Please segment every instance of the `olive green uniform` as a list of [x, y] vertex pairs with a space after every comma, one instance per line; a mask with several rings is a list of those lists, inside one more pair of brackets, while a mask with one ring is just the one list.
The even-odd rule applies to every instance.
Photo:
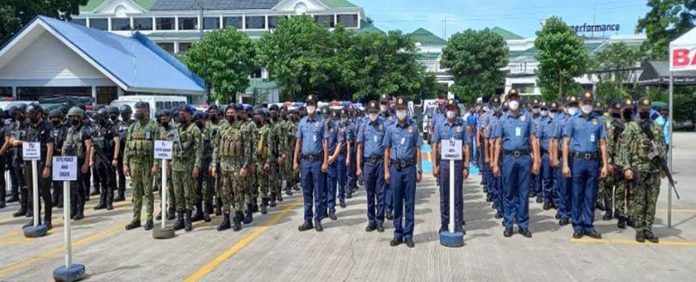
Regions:
[[212, 159], [213, 163], [219, 162], [221, 171], [220, 172], [221, 184], [219, 193], [222, 200], [224, 214], [229, 214], [233, 207], [236, 214], [242, 214], [244, 208], [246, 191], [243, 183], [244, 179], [239, 176], [240, 169], [249, 167], [251, 163], [253, 148], [250, 146], [244, 146], [244, 141], [245, 135], [243, 135], [241, 122], [235, 122], [232, 124], [227, 124], [220, 128], [220, 134], [215, 140], [215, 144]]
[[[243, 134], [244, 138], [244, 146], [248, 146], [252, 147], [252, 156], [254, 156], [254, 162], [255, 164], [255, 157], [258, 151], [256, 140], [258, 140], [258, 132], [257, 128], [255, 124], [251, 119], [246, 119], [248, 120], [241, 123], [240, 128]], [[256, 165], [254, 165], [256, 172], [250, 175], [243, 181], [245, 189], [247, 195], [246, 199], [248, 204], [256, 203], [256, 200], [258, 196], [258, 188], [256, 179], [263, 167], [259, 167]]]
[[124, 149], [124, 163], [128, 165], [131, 177], [131, 186], [133, 190], [133, 206], [134, 220], [140, 221], [142, 205], [144, 199], [146, 206], [147, 220], [152, 220], [154, 207], [153, 196], [153, 192], [151, 182], [152, 180], [150, 171], [154, 163], [154, 140], [160, 137], [159, 126], [153, 121], [148, 120], [143, 122], [135, 122], [129, 126]]
[[[176, 203], [174, 197], [174, 188], [172, 182], [172, 177], [170, 174], [167, 180], [167, 193], [168, 197], [167, 202], [169, 210], [176, 210]], [[165, 127], [160, 125], [160, 140], [170, 141], [174, 141], [173, 136], [172, 130], [176, 130], [175, 126], [169, 125]], [[159, 187], [161, 182], [161, 175], [158, 174], [157, 179], [158, 180], [155, 186]]]
[[195, 182], [191, 174], [194, 169], [200, 169], [201, 159], [201, 132], [194, 122], [187, 124], [179, 124], [176, 129], [179, 138], [173, 138], [178, 141], [173, 144], [173, 156], [171, 164], [172, 172], [172, 183], [174, 187], [174, 193], [176, 204], [177, 213], [186, 210], [192, 210], [196, 202]]

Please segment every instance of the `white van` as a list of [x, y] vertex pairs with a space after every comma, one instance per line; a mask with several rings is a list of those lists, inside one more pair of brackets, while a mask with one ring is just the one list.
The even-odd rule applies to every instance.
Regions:
[[145, 102], [149, 104], [150, 112], [150, 118], [154, 119], [155, 112], [159, 110], [175, 109], [182, 105], [187, 104], [187, 98], [184, 96], [159, 96], [155, 95], [151, 96], [139, 95], [129, 95], [125, 96], [122, 96], [117, 99], [111, 102], [111, 106], [116, 106], [120, 108], [123, 105], [129, 105], [135, 113], [135, 104], [140, 101]]

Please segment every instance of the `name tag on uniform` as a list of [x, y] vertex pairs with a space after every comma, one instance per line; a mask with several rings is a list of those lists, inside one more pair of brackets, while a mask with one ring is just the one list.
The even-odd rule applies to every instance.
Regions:
[[145, 139], [150, 139], [151, 135], [151, 132], [150, 131], [146, 131], [145, 134]]
[[591, 134], [590, 137], [590, 142], [595, 142], [595, 134]]
[[373, 137], [375, 143], [378, 142], [378, 138], [376, 135], [374, 136]]
[[516, 127], [515, 130], [515, 136], [519, 137], [520, 135], [521, 137], [521, 129], [520, 127]]
[[313, 141], [316, 142], [317, 142], [317, 135], [313, 135]]
[[400, 143], [402, 145], [404, 145], [406, 141], [406, 139], [402, 137]]

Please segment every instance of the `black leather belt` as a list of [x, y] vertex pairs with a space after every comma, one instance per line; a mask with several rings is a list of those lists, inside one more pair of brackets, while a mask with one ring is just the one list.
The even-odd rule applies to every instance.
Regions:
[[384, 159], [385, 158], [381, 155], [377, 155], [379, 156], [374, 156], [364, 157], [366, 162], [369, 162], [370, 164], [374, 164], [380, 161], [383, 161]]
[[530, 154], [531, 153], [527, 150], [505, 150], [504, 153], [505, 156], [513, 156], [516, 158], [518, 158], [522, 156], [526, 156]]
[[302, 157], [303, 160], [314, 161], [318, 161], [323, 160], [322, 154], [304, 154]]
[[573, 152], [573, 157], [579, 159], [591, 160], [595, 160], [598, 159], [599, 155], [597, 152], [589, 152], [585, 153], [581, 152]]
[[416, 164], [415, 160], [411, 159], [399, 160], [392, 159], [391, 161], [391, 165], [397, 170], [399, 171], [412, 166]]

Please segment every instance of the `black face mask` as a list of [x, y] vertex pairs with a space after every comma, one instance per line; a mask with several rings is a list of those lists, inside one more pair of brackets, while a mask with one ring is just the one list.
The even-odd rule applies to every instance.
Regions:
[[202, 129], [204, 127], [204, 123], [201, 121], [197, 121], [196, 124], [199, 128], [200, 129]]
[[118, 116], [114, 115], [111, 115], [110, 118], [111, 121], [116, 122], [118, 120]]
[[71, 121], [70, 121], [72, 126], [76, 126], [80, 125], [80, 122], [82, 122], [78, 119], [71, 119]]
[[631, 120], [632, 119], [632, 115], [633, 113], [631, 109], [624, 109], [621, 114], [623, 119], [627, 121]]
[[254, 121], [257, 126], [257, 127], [261, 127], [263, 125], [263, 121], [259, 119], [254, 119]]
[[169, 122], [168, 121], [166, 122], [161, 122], [161, 126], [166, 127], [170, 126], [169, 125]]
[[32, 116], [30, 119], [30, 123], [34, 124], [38, 123], [39, 119], [39, 117], [37, 116]]
[[612, 112], [611, 115], [611, 117], [615, 118], [619, 118], [621, 117], [621, 113], [619, 112]]
[[58, 120], [54, 120], [53, 122], [52, 120], [52, 124], [57, 127], [58, 125], [59, 127], [62, 123], [62, 121]]
[[211, 115], [210, 118], [211, 122], [216, 123], [218, 122], [219, 118], [215, 115]]
[[25, 114], [18, 114], [16, 118], [18, 121], [23, 122], [25, 120], [26, 116]]
[[100, 119], [98, 119], [97, 122], [101, 125], [103, 126], [107, 124], [108, 122], [108, 120], [104, 118]]
[[649, 118], [650, 114], [650, 112], [648, 111], [640, 111], [639, 114], [640, 119], [641, 119], [645, 120]]

